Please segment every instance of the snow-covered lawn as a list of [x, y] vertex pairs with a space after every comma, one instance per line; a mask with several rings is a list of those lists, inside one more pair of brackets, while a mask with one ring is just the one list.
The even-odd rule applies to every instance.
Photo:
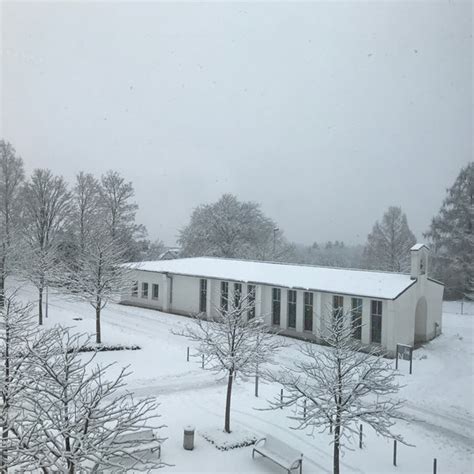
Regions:
[[[191, 321], [187, 318], [156, 311], [113, 304], [103, 311], [103, 343], [139, 344], [143, 350], [99, 353], [96, 360], [106, 363], [116, 361], [118, 366], [129, 365], [133, 373], [128, 380], [128, 387], [137, 397], [156, 396], [160, 402], [161, 421], [167, 425], [161, 434], [168, 438], [163, 447], [163, 460], [175, 466], [164, 468], [160, 472], [185, 473], [192, 472], [279, 473], [284, 471], [272, 462], [258, 457], [252, 460], [250, 447], [220, 452], [198, 433], [223, 428], [226, 382], [217, 380], [213, 374], [201, 369], [201, 360], [186, 361], [187, 340], [170, 332]], [[408, 375], [408, 362], [400, 361], [400, 370], [404, 372], [402, 396], [409, 400], [405, 411], [420, 421], [399, 423], [398, 429], [414, 447], [398, 446], [398, 467], [392, 466], [392, 443], [375, 435], [365, 426], [365, 446], [361, 451], [355, 442], [354, 450], [346, 452], [341, 464], [341, 472], [376, 473], [432, 473], [433, 457], [438, 459], [438, 473], [470, 473], [473, 469], [474, 434], [473, 429], [473, 347], [474, 305], [464, 305], [465, 316], [460, 314], [460, 304], [455, 302], [444, 305], [443, 335], [414, 353], [413, 375]], [[270, 433], [304, 454], [303, 473], [332, 473], [332, 451], [330, 435], [291, 430], [290, 409], [274, 411], [257, 411], [268, 406], [266, 400], [279, 394], [280, 387], [274, 384], [260, 383], [260, 398], [254, 397], [254, 379], [238, 379], [233, 392], [231, 427], [260, 436]], [[92, 334], [94, 330], [94, 312], [88, 304], [75, 302], [58, 295], [50, 295], [48, 325], [58, 323]], [[194, 425], [197, 431], [194, 451], [185, 451], [182, 447], [184, 425]], [[299, 341], [288, 340], [289, 346], [280, 353], [279, 360], [285, 363], [296, 357]], [[25, 287], [22, 292], [22, 298], [33, 300], [37, 297], [33, 289]]]

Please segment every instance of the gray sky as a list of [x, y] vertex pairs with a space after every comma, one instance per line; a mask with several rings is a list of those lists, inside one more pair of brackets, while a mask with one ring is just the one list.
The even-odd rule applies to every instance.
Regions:
[[337, 239], [362, 243], [373, 224], [390, 204], [403, 206], [413, 232], [420, 238], [462, 166], [472, 160], [472, 3], [456, 1], [431, 2], [193, 3], [2, 3], [2, 55], [0, 135], [14, 144], [30, 172], [34, 167], [47, 167], [71, 180], [80, 169], [100, 174], [113, 167], [134, 183], [140, 221], [148, 227], [151, 238], [159, 237], [170, 245], [196, 205], [216, 200], [224, 192], [235, 193], [240, 199], [258, 201], [269, 216], [275, 219], [290, 239], [304, 243]]

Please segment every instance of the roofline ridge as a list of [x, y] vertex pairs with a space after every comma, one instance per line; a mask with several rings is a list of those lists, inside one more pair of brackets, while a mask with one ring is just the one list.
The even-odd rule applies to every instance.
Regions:
[[[277, 265], [296, 266], [314, 268], [320, 268], [334, 270], [342, 270], [373, 273], [378, 273], [410, 276], [410, 272], [393, 272], [385, 270], [368, 269], [345, 267], [337, 267], [324, 265], [308, 264], [302, 263], [282, 262], [267, 260], [246, 259], [229, 257], [220, 257], [204, 255], [203, 256], [189, 257], [182, 257], [172, 260], [174, 261], [179, 260], [202, 259], [211, 259], [229, 261], [249, 262], [256, 263], [263, 263]], [[147, 261], [150, 262], [160, 262], [160, 260]]]

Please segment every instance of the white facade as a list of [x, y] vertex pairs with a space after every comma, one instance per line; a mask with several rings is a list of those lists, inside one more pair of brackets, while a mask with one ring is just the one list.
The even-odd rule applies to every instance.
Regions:
[[[121, 303], [145, 307], [182, 315], [193, 315], [204, 311], [211, 319], [220, 307], [222, 282], [227, 282], [230, 297], [236, 284], [242, 285], [242, 295], [247, 294], [250, 285], [255, 288], [255, 311], [258, 316], [263, 316], [269, 326], [287, 336], [318, 340], [324, 327], [324, 319], [332, 317], [334, 297], [339, 296], [345, 313], [362, 304], [362, 325], [360, 339], [363, 345], [376, 344], [394, 355], [397, 343], [412, 345], [432, 339], [441, 332], [441, 309], [444, 286], [428, 277], [428, 248], [419, 244], [412, 248], [412, 268], [411, 275], [332, 269], [314, 267], [217, 259], [181, 259], [164, 262], [146, 262], [134, 270], [135, 289], [122, 295]], [[290, 286], [287, 275], [305, 275], [304, 286]], [[273, 294], [280, 297], [279, 323], [274, 325]], [[291, 322], [290, 311], [296, 312], [296, 319]], [[296, 304], [289, 304], [289, 297], [294, 302], [296, 292]], [[362, 289], [364, 293], [358, 294], [352, 290]], [[158, 285], [158, 296], [156, 299], [156, 289], [152, 285]], [[246, 267], [250, 275], [244, 279]], [[148, 292], [143, 291], [148, 283]], [[200, 292], [205, 284], [205, 292]], [[338, 285], [338, 274], [341, 281]], [[325, 281], [318, 282], [321, 277]]]

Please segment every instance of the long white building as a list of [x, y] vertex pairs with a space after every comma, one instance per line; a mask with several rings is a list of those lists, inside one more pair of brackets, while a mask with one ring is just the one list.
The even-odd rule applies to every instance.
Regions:
[[435, 338], [442, 330], [442, 301], [444, 285], [428, 277], [429, 249], [423, 244], [417, 244], [411, 250], [411, 274], [366, 271], [204, 257], [135, 263], [133, 286], [122, 297], [121, 303], [157, 309], [166, 312], [184, 315], [204, 313], [211, 318], [222, 304], [235, 293], [255, 295], [255, 315], [263, 316], [269, 325], [289, 336], [317, 340], [320, 336], [324, 318], [331, 318], [338, 309], [351, 312], [355, 328], [354, 337], [360, 339], [363, 344], [377, 344], [393, 355], [397, 343], [412, 345]]

